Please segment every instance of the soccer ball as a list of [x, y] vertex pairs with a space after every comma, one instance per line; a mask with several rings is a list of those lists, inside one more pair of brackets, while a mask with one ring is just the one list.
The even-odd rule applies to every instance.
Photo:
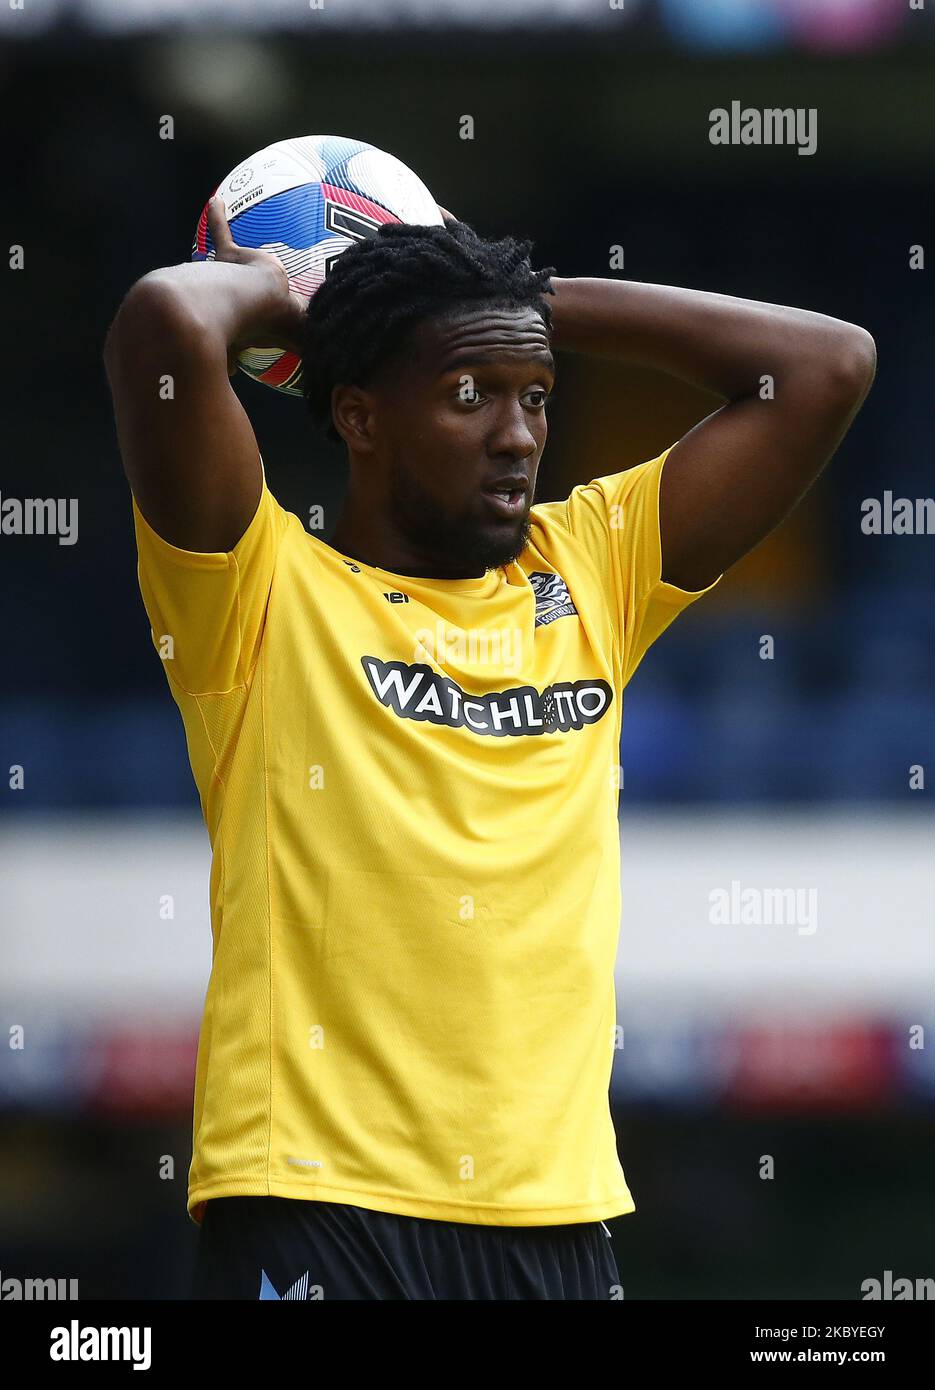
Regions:
[[[356, 241], [375, 234], [382, 223], [391, 222], [443, 226], [443, 215], [423, 182], [397, 158], [364, 142], [339, 136], [322, 135], [288, 139], [269, 146], [239, 164], [215, 190], [223, 198], [234, 239], [239, 245], [273, 253], [286, 268], [291, 288], [308, 297], [315, 293], [339, 255]], [[292, 352], [252, 347], [239, 354], [238, 365], [249, 376], [287, 394], [301, 396], [301, 360]], [[215, 253], [208, 228], [206, 205], [198, 222], [192, 250], [192, 260], [212, 260]]]

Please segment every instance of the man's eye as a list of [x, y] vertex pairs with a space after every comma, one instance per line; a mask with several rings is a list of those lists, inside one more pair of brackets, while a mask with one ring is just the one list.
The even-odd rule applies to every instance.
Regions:
[[[458, 386], [456, 395], [459, 402], [466, 404], [476, 404], [485, 398], [480, 390], [472, 383], [465, 382]], [[532, 408], [539, 408], [545, 405], [551, 393], [545, 388], [536, 388], [524, 394], [524, 399]]]

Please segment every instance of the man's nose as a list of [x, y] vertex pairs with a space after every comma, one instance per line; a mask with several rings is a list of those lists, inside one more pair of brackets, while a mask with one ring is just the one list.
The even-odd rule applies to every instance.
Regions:
[[489, 441], [489, 450], [491, 454], [507, 454], [519, 460], [524, 459], [534, 453], [537, 447], [537, 439], [530, 429], [526, 414], [520, 401], [505, 403], [498, 413], [496, 423]]

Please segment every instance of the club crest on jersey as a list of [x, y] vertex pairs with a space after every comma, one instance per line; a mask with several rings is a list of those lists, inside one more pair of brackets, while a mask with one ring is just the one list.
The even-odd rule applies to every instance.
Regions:
[[451, 727], [462, 727], [481, 736], [503, 737], [536, 736], [548, 733], [578, 731], [602, 718], [613, 700], [612, 688], [604, 679], [586, 679], [553, 683], [540, 692], [531, 684], [470, 696], [458, 684], [426, 664], [408, 664], [397, 660], [383, 661], [373, 656], [362, 656], [361, 662], [371, 689], [380, 703], [399, 717]]
[[545, 572], [532, 572], [527, 576], [535, 594], [535, 627], [547, 625], [563, 616], [576, 614], [577, 610], [571, 598], [564, 580], [557, 573]]

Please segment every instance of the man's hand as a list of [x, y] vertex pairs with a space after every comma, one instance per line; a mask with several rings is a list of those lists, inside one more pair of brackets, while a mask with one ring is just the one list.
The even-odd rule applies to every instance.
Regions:
[[301, 329], [308, 305], [308, 298], [290, 290], [287, 273], [284, 266], [274, 255], [257, 249], [242, 247], [234, 241], [223, 200], [215, 194], [208, 204], [207, 221], [215, 251], [215, 263], [251, 266], [268, 276], [272, 294], [264, 328], [249, 335], [251, 340], [232, 344], [228, 353], [229, 375], [234, 373], [239, 352], [248, 347], [277, 347], [301, 354]]

